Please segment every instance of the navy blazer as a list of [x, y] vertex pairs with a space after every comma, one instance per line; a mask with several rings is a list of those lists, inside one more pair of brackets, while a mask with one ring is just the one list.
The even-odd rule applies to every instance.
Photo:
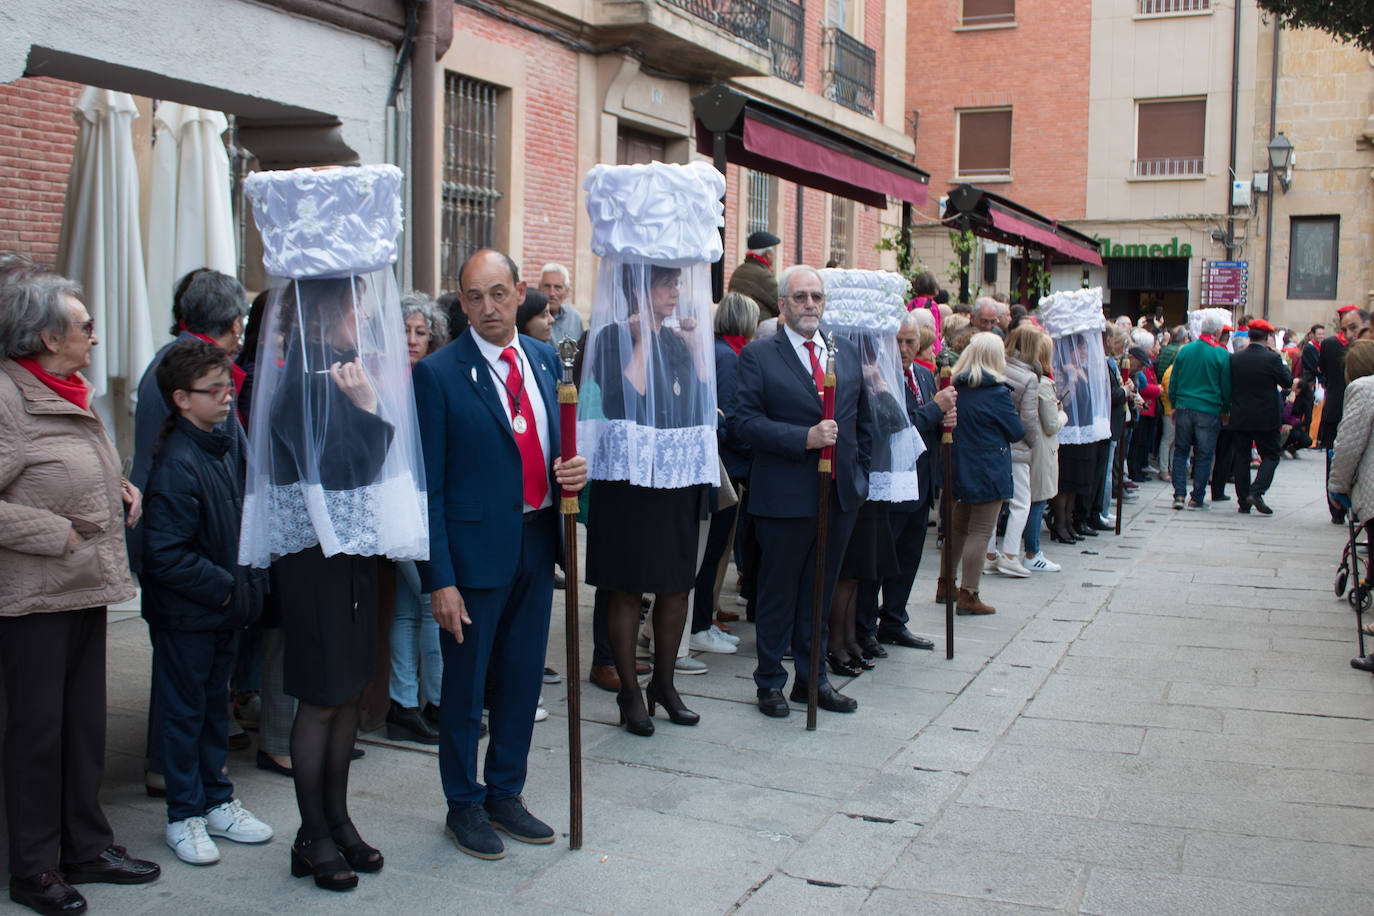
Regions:
[[1009, 499], [1014, 495], [1010, 444], [1025, 437], [1025, 432], [1007, 384], [988, 381], [978, 387], [968, 387], [962, 375], [956, 379], [958, 421], [953, 434], [953, 456], [952, 479], [954, 499], [972, 504]]
[[904, 384], [908, 417], [924, 442], [926, 449], [917, 460], [919, 494], [916, 501], [896, 504], [893, 508], [899, 511], [915, 511], [931, 503], [933, 490], [942, 471], [940, 460], [940, 444], [943, 421], [943, 412], [933, 399], [937, 391], [937, 383], [933, 374], [923, 366], [912, 364], [917, 384], [922, 396], [920, 405], [909, 387]]
[[1291, 372], [1280, 354], [1265, 345], [1252, 344], [1231, 355], [1232, 389], [1232, 408], [1229, 428], [1248, 431], [1265, 431], [1278, 429], [1282, 424], [1282, 408], [1287, 388], [1291, 388], [1293, 381]]
[[[521, 554], [524, 504], [522, 466], [506, 406], [498, 394], [492, 373], [468, 330], [448, 345], [416, 364], [412, 376], [425, 463], [429, 519], [429, 560], [417, 563], [424, 592], [450, 586], [482, 589], [504, 586], [513, 579]], [[550, 454], [545, 456], [555, 510], [559, 496], [551, 467], [560, 447], [559, 407], [556, 392], [562, 367], [552, 346], [520, 334], [520, 342], [541, 393], [549, 423]], [[549, 537], [560, 538], [557, 511], [546, 513]]]
[[[770, 519], [815, 517], [819, 450], [806, 450], [807, 431], [822, 420], [822, 404], [813, 377], [804, 370], [784, 330], [770, 338], [749, 344], [739, 353], [734, 420], [739, 438], [754, 449], [749, 481], [749, 512]], [[859, 351], [853, 342], [843, 338], [835, 339], [836, 361], [835, 420], [839, 427], [834, 466], [839, 508], [845, 512], [854, 511], [867, 496], [873, 420], [862, 378]]]
[[731, 345], [717, 336], [714, 345], [718, 408], [724, 416], [720, 424], [723, 433], [720, 437], [720, 456], [731, 479], [744, 479], [748, 476], [752, 453], [751, 448], [739, 439], [735, 421], [736, 380], [738, 357]]

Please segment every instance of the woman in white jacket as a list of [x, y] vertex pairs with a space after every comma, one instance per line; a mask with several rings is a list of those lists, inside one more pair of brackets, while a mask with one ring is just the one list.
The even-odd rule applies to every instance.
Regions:
[[1067, 416], [1061, 408], [1054, 385], [1051, 366], [1052, 342], [1048, 334], [1040, 332], [1036, 344], [1036, 365], [1039, 371], [1038, 398], [1038, 420], [1040, 435], [1031, 450], [1030, 475], [1031, 504], [1024, 536], [1025, 568], [1033, 571], [1048, 572], [1060, 572], [1061, 566], [1046, 558], [1040, 548], [1040, 527], [1047, 501], [1058, 493], [1058, 432], [1067, 421]]

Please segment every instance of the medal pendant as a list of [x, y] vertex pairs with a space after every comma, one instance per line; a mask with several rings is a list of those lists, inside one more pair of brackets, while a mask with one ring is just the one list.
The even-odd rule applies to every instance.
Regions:
[[527, 420], [522, 416], [518, 415], [513, 418], [512, 425], [513, 429], [516, 434], [524, 434], [527, 429]]
[[679, 381], [675, 378], [673, 385], [673, 392], [675, 396], [681, 396], [681, 389]]

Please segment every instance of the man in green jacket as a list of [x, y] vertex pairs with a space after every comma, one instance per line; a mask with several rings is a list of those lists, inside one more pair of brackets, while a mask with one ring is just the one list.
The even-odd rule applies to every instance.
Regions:
[[1181, 325], [1170, 330], [1170, 343], [1161, 349], [1156, 362], [1157, 377], [1161, 379], [1172, 363], [1177, 353], [1188, 341], [1187, 326]]
[[1232, 384], [1229, 353], [1215, 340], [1223, 325], [1219, 318], [1209, 316], [1203, 319], [1199, 339], [1180, 348], [1172, 362], [1168, 395], [1173, 410], [1175, 437], [1172, 459], [1173, 509], [1184, 509], [1187, 492], [1187, 469], [1190, 452], [1193, 460], [1193, 490], [1186, 506], [1191, 509], [1205, 509], [1204, 496], [1210, 477], [1219, 431], [1231, 412]]
[[727, 289], [748, 296], [755, 301], [759, 308], [759, 321], [778, 317], [778, 287], [772, 260], [776, 247], [782, 242], [777, 236], [765, 231], [757, 231], [750, 234], [746, 241], [748, 249], [745, 259], [732, 273]]

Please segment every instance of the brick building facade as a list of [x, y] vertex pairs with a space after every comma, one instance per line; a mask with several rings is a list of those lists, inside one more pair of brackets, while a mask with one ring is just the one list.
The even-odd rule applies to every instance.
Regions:
[[5, 187], [0, 196], [0, 249], [26, 252], [41, 263], [52, 264], [57, 253], [67, 182], [78, 130], [71, 111], [83, 86], [45, 77], [25, 77], [10, 83], [0, 83], [0, 110], [7, 114], [0, 122], [0, 175], [5, 176]]

